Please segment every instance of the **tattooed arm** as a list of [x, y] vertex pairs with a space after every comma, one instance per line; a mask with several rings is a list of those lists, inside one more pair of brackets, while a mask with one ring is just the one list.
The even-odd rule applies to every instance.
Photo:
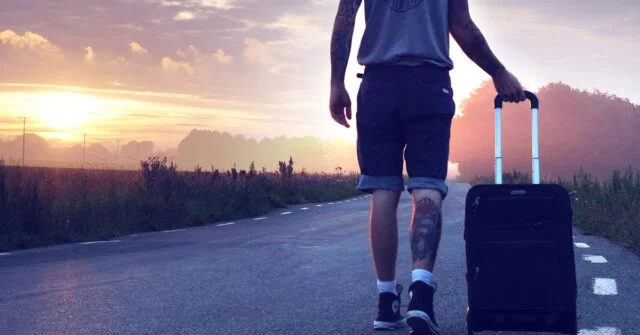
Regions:
[[340, 0], [339, 7], [334, 23], [331, 45], [331, 62], [332, 66], [331, 77], [331, 84], [337, 84], [344, 83], [345, 75], [348, 61], [351, 49], [352, 39], [355, 23], [356, 14], [361, 4], [362, 0]]
[[468, 5], [468, 0], [449, 0], [449, 18], [451, 34], [468, 57], [472, 60], [486, 72], [493, 77], [494, 83], [498, 92], [506, 102], [518, 102], [526, 99], [522, 87], [514, 75], [509, 72], [493, 53], [483, 35], [471, 18]]
[[348, 128], [350, 127], [345, 118], [351, 119], [351, 101], [344, 84], [345, 75], [351, 48], [356, 15], [361, 4], [362, 0], [340, 0], [338, 12], [335, 19], [331, 43], [331, 89], [330, 108], [333, 119], [338, 123]]

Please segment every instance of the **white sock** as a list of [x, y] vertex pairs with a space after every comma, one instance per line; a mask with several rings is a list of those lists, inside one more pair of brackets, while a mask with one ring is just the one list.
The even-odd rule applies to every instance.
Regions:
[[418, 281], [419, 280], [431, 286], [432, 285], [433, 277], [433, 273], [430, 272], [426, 270], [421, 269], [417, 269], [412, 271], [412, 282]]
[[390, 293], [397, 294], [396, 289], [396, 281], [383, 281], [377, 280], [377, 285], [380, 293], [384, 293], [386, 292]]

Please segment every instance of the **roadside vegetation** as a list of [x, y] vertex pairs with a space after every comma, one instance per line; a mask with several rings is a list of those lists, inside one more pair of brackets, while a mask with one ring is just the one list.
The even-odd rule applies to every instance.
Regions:
[[5, 166], [4, 161], [0, 160], [0, 251], [85, 241], [101, 240], [134, 233], [169, 230], [261, 215], [273, 209], [298, 204], [331, 201], [358, 195], [356, 174], [344, 174], [339, 170], [331, 174], [310, 174], [303, 171], [294, 172], [294, 163], [291, 157], [288, 162], [280, 161], [278, 171], [256, 170], [253, 163], [247, 170], [220, 171], [212, 167], [208, 172], [199, 167], [191, 172], [178, 171], [176, 165], [160, 157], [153, 157], [141, 162], [139, 171], [65, 169], [18, 167]]
[[[640, 171], [635, 171], [630, 167], [626, 171], [614, 170], [608, 179], [598, 180], [588, 173], [582, 170], [575, 174], [572, 180], [547, 180], [542, 182], [562, 184], [569, 192], [573, 192], [571, 198], [574, 211], [573, 224], [582, 229], [584, 233], [604, 237], [615, 241], [639, 254], [640, 254]], [[530, 175], [515, 171], [502, 176], [504, 183], [516, 184], [525, 183], [531, 183]], [[472, 184], [489, 184], [494, 182], [492, 178], [484, 177], [478, 177]]]

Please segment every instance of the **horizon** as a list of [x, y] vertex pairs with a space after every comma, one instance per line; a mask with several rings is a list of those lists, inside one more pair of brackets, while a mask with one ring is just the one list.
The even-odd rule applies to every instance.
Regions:
[[[0, 15], [0, 47], [2, 60], [0, 90], [0, 140], [7, 141], [22, 135], [22, 117], [27, 117], [27, 131], [63, 147], [82, 144], [83, 135], [87, 133], [87, 140], [110, 147], [114, 142], [151, 141], [161, 150], [177, 148], [179, 141], [193, 129], [224, 132], [258, 140], [283, 136], [289, 138], [314, 137], [324, 140], [339, 139], [355, 142], [355, 128], [343, 129], [331, 120], [328, 109], [330, 31], [338, 5], [328, 0], [313, 0], [298, 2], [272, 1], [270, 5], [252, 0], [178, 1], [128, 1], [111, 0], [98, 4], [61, 2], [58, 7], [32, 11], [38, 0], [25, 0], [9, 4]], [[512, 0], [496, 4], [486, 0], [470, 3], [472, 15], [498, 57], [520, 80], [527, 89], [534, 91], [549, 83], [561, 81], [581, 90], [601, 90], [640, 104], [640, 95], [631, 82], [640, 75], [639, 59], [631, 56], [640, 51], [638, 39], [640, 11], [633, 1], [619, 0], [606, 4], [586, 0], [578, 13], [572, 6], [546, 1], [526, 5]], [[451, 74], [458, 112], [462, 101], [490, 77], [466, 57], [451, 38], [451, 54], [455, 67]], [[359, 11], [346, 81], [355, 109], [358, 84], [355, 74], [362, 70], [355, 59], [364, 27], [363, 10]], [[588, 27], [582, 26], [585, 20], [597, 23]]]

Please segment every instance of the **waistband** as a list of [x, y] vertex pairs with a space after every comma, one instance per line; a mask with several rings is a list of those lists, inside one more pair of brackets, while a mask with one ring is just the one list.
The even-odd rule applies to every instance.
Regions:
[[358, 73], [356, 77], [362, 78], [366, 75], [400, 75], [413, 76], [428, 77], [437, 81], [442, 80], [440, 81], [450, 82], [450, 70], [434, 65], [409, 66], [401, 65], [370, 65], [365, 67], [364, 73]]

